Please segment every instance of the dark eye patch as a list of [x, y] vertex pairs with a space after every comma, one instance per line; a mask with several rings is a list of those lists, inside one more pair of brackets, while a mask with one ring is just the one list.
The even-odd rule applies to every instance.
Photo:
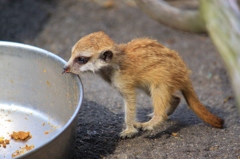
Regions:
[[89, 61], [90, 57], [81, 56], [76, 58], [76, 62], [78, 62], [80, 64], [85, 64]]

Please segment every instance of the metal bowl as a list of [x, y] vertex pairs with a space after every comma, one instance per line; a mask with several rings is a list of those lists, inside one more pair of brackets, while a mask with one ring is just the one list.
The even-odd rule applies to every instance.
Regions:
[[[66, 62], [59, 57], [47, 51], [31, 46], [17, 43], [7, 42], [0, 42], [0, 76], [1, 80], [0, 85], [0, 136], [10, 140], [10, 144], [7, 145], [6, 148], [0, 147], [0, 158], [12, 158], [12, 154], [18, 150], [22, 151], [23, 154], [15, 158], [34, 159], [61, 159], [71, 158], [72, 152], [74, 145], [76, 122], [77, 115], [83, 99], [83, 87], [79, 76], [70, 74], [66, 75], [61, 75], [62, 68]], [[10, 138], [10, 134], [14, 131], [29, 131], [32, 137], [26, 141], [16, 141]], [[32, 150], [24, 151], [27, 144], [29, 147], [34, 146]]]

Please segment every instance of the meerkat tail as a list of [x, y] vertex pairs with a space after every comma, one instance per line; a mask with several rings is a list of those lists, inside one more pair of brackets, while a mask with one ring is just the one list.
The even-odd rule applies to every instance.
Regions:
[[207, 108], [202, 105], [198, 99], [194, 90], [193, 89], [191, 82], [187, 87], [182, 90], [183, 95], [185, 99], [189, 106], [198, 117], [208, 124], [214, 127], [219, 128], [223, 128], [224, 120], [214, 115], [207, 110]]

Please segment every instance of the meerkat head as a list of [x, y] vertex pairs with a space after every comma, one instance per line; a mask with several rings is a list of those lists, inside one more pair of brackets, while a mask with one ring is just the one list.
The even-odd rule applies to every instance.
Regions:
[[68, 73], [70, 72], [75, 74], [79, 74], [82, 72], [89, 71], [96, 72], [102, 68], [108, 66], [111, 62], [114, 55], [115, 45], [112, 39], [107, 35], [103, 32], [99, 31], [101, 32], [98, 32], [92, 33], [83, 37], [73, 46], [71, 56], [69, 60], [65, 66], [62, 68], [64, 69], [63, 73]]

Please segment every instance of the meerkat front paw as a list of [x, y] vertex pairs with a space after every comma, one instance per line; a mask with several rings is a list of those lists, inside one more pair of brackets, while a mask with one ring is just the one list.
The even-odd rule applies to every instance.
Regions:
[[124, 139], [125, 138], [131, 138], [137, 134], [138, 132], [138, 130], [137, 129], [133, 127], [134, 128], [128, 128], [123, 131], [120, 133], [120, 137]]

